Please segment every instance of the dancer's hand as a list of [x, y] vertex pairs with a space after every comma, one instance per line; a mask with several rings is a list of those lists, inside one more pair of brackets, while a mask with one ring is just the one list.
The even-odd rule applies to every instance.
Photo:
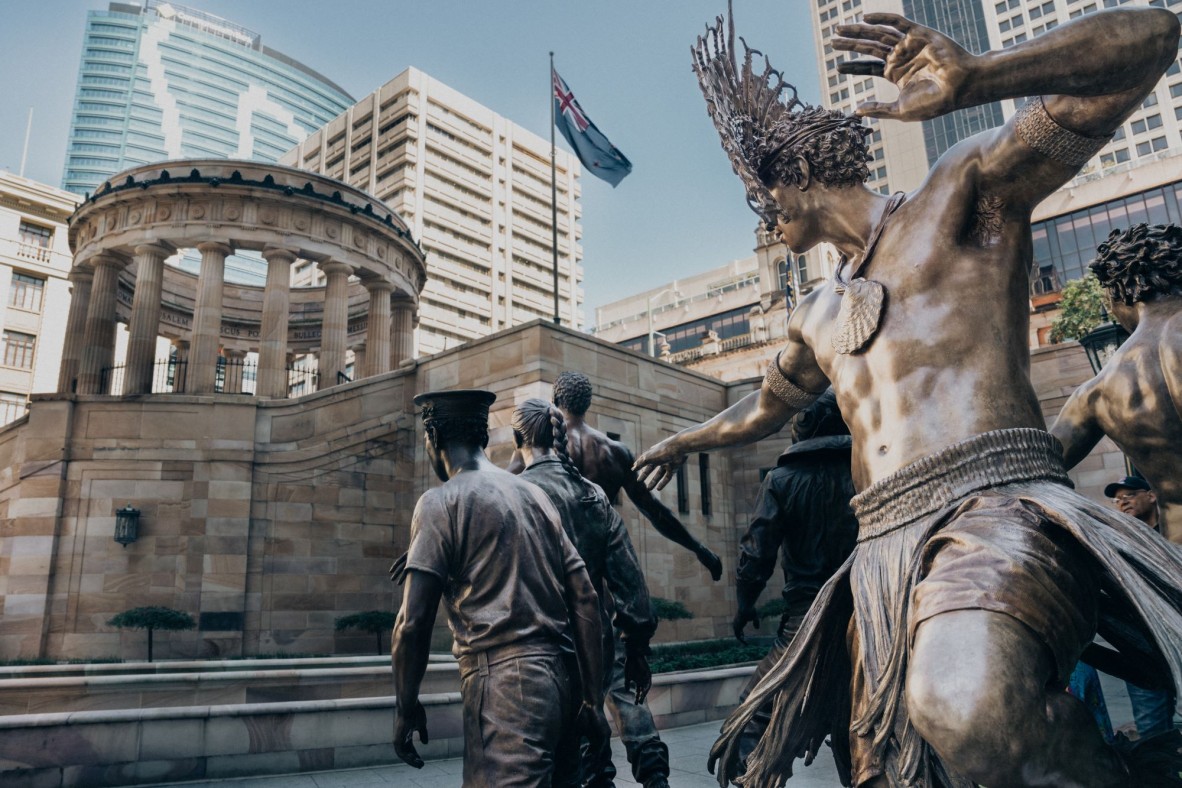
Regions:
[[633, 466], [638, 478], [651, 490], [661, 490], [675, 477], [678, 469], [685, 462], [686, 454], [677, 447], [677, 436], [673, 436], [660, 442], [638, 457]]
[[834, 49], [856, 52], [871, 57], [842, 63], [838, 69], [841, 73], [882, 77], [894, 83], [899, 89], [898, 98], [892, 102], [861, 102], [855, 112], [860, 116], [911, 121], [932, 119], [961, 108], [965, 86], [976, 66], [977, 58], [946, 35], [895, 14], [887, 13], [866, 13], [862, 23], [836, 26], [837, 35], [830, 42]]

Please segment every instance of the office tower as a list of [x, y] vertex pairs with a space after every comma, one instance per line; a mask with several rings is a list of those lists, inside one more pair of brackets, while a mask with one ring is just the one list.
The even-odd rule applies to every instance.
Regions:
[[[416, 347], [419, 355], [435, 353], [490, 333], [537, 318], [552, 319], [555, 309], [552, 246], [550, 143], [417, 69], [409, 68], [315, 132], [281, 158], [280, 162], [337, 178], [378, 197], [407, 221], [427, 256], [428, 281], [421, 297]], [[559, 293], [559, 313], [564, 326], [582, 327], [580, 166], [573, 156], [560, 149], [556, 156]], [[316, 284], [314, 266], [295, 270], [296, 284]]]
[[295, 60], [263, 45], [260, 34], [209, 14], [160, 0], [146, 0], [143, 5], [111, 3], [108, 9], [88, 12], [62, 188], [80, 195], [95, 190], [114, 173], [142, 164], [176, 158], [241, 158], [273, 162], [291, 146], [349, 106], [353, 99], [336, 84]]

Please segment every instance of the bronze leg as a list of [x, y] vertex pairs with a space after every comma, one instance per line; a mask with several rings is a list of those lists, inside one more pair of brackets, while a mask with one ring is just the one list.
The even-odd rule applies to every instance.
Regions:
[[982, 610], [964, 610], [939, 614], [921, 623], [916, 633], [907, 673], [906, 698], [909, 716], [916, 729], [944, 760], [949, 769], [977, 783], [990, 786], [1077, 786], [1081, 788], [1105, 788], [1128, 785], [1129, 778], [1112, 748], [1105, 744], [1084, 705], [1055, 686], [1054, 665], [1049, 649], [1028, 627], [1008, 615]]

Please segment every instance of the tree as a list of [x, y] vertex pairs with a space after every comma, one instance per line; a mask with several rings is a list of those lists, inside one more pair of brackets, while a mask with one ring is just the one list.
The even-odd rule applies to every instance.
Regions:
[[1050, 340], [1055, 343], [1081, 338], [1103, 321], [1104, 310], [1102, 288], [1094, 275], [1089, 273], [1086, 277], [1068, 283], [1063, 289], [1059, 316], [1053, 320], [1051, 325]]
[[382, 656], [382, 633], [393, 629], [396, 621], [396, 615], [392, 612], [373, 610], [336, 618], [335, 623], [336, 632], [346, 629], [356, 629], [375, 634], [376, 640], [376, 653]]
[[120, 628], [146, 629], [148, 633], [148, 661], [153, 662], [153, 633], [155, 629], [174, 631], [194, 629], [196, 625], [195, 620], [188, 613], [161, 606], [146, 606], [131, 609], [121, 612], [108, 621], [108, 625]]

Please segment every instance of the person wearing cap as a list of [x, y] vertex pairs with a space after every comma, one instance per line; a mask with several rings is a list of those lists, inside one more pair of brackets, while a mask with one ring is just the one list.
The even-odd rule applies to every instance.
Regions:
[[[1130, 682], [1126, 683], [1140, 742], [1147, 743], [1159, 736], [1164, 735], [1177, 740], [1171, 746], [1176, 747], [1182, 743], [1182, 739], [1174, 730], [1173, 724], [1174, 696], [1167, 690], [1142, 688]], [[1109, 484], [1104, 489], [1105, 496], [1111, 499], [1120, 511], [1135, 518], [1155, 530], [1159, 530], [1159, 516], [1156, 495], [1147, 481], [1139, 476], [1127, 476], [1120, 480]]]
[[[495, 397], [491, 392], [458, 390], [420, 394], [413, 401], [421, 407], [428, 460], [444, 485], [425, 492], [416, 505], [405, 567], [403, 600], [393, 635], [392, 655], [397, 703], [394, 730], [394, 749], [402, 760], [418, 769], [424, 765], [412, 742], [414, 731], [427, 744], [426, 713], [419, 699], [437, 607], [443, 600], [460, 670], [464, 737], [463, 787], [494, 788], [501, 786], [576, 786], [579, 732], [599, 745], [611, 734], [603, 714], [602, 637], [598, 599], [583, 561], [564, 530], [556, 510], [541, 489], [495, 466], [484, 453], [488, 440], [488, 410]], [[579, 667], [572, 667], [572, 650]]]
[[1156, 496], [1160, 533], [1175, 543], [1182, 543], [1182, 407], [1182, 226], [1138, 224], [1123, 232], [1114, 230], [1100, 246], [1090, 267], [1102, 286], [1112, 315], [1131, 335], [1105, 363], [1099, 373], [1074, 391], [1051, 427], [1051, 433], [1062, 443], [1066, 467], [1070, 468], [1085, 458], [1104, 435], [1112, 439], [1151, 485]]

